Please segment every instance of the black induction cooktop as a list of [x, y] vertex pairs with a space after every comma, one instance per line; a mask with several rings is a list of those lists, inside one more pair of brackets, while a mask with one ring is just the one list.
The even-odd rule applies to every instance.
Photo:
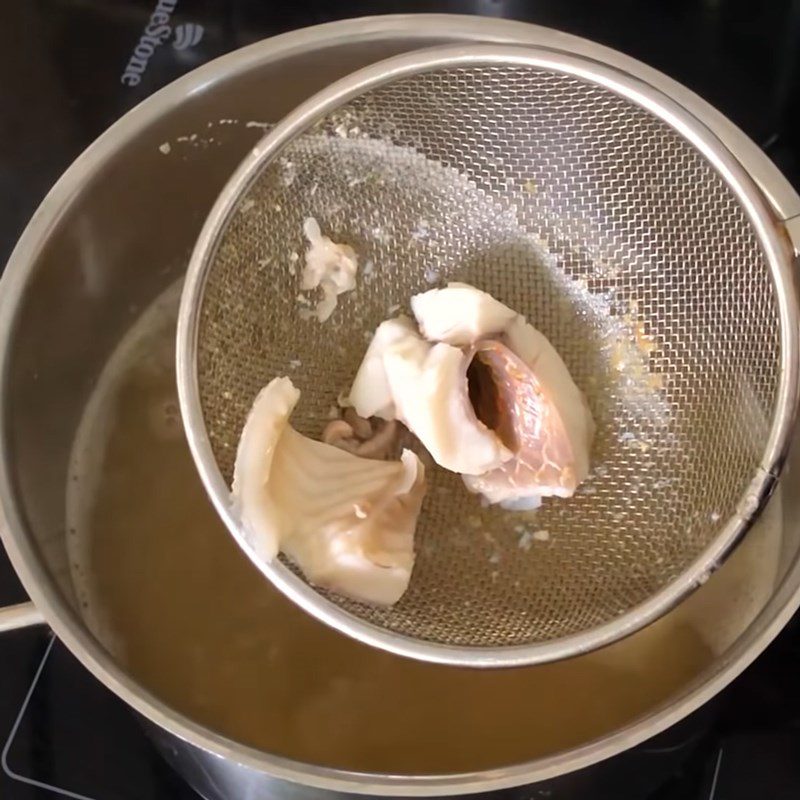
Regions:
[[[533, 22], [590, 38], [627, 53], [667, 73], [702, 95], [745, 130], [800, 189], [800, 0], [641, 0], [438, 0], [343, 0], [339, 3], [305, 0], [283, 3], [259, 0], [174, 0], [169, 37], [149, 55], [144, 71], [129, 70], [129, 59], [158, 0], [12, 0], [0, 4], [0, 263], [4, 262], [27, 221], [50, 186], [77, 155], [114, 120], [158, 88], [216, 56], [277, 33], [322, 22], [377, 13], [432, 12], [479, 14]], [[127, 707], [83, 669], [50, 632], [42, 627], [0, 635], [0, 799], [38, 800], [60, 796], [98, 800], [181, 799], [198, 797], [159, 757]], [[800, 625], [797, 618], [750, 668], [706, 710], [703, 724], [677, 728], [643, 746], [640, 767], [633, 767], [625, 794], [588, 784], [586, 800], [779, 800], [800, 798]], [[0, 552], [0, 605], [26, 599], [5, 557]], [[669, 765], [667, 770], [652, 769], [657, 762]]]

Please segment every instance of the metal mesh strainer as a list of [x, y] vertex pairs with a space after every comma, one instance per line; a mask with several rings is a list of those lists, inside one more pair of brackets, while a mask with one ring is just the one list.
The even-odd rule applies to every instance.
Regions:
[[[549, 502], [533, 516], [481, 507], [454, 475], [433, 469], [417, 535], [418, 559], [408, 593], [393, 610], [376, 609], [317, 592], [284, 564], [258, 565], [283, 591], [327, 623], [372, 644], [418, 658], [470, 665], [510, 665], [547, 660], [590, 649], [632, 632], [668, 609], [714, 569], [752, 520], [772, 485], [784, 450], [796, 392], [796, 311], [788, 258], [758, 191], [717, 140], [678, 106], [649, 87], [595, 62], [545, 50], [484, 46], [440, 49], [403, 56], [361, 71], [310, 100], [270, 132], [230, 182], [204, 227], [190, 266], [179, 325], [179, 388], [192, 451], [216, 507], [242, 543], [227, 500], [235, 450], [245, 417], [258, 390], [276, 375], [288, 374], [303, 393], [292, 423], [303, 432], [318, 437], [338, 394], [348, 388], [374, 327], [407, 305], [410, 295], [452, 279], [473, 283], [525, 315], [553, 342], [588, 398], [598, 426], [591, 478], [574, 498]], [[317, 218], [325, 234], [355, 247], [362, 267], [356, 292], [345, 294], [328, 323], [306, 318], [297, 297], [303, 251], [302, 222], [308, 215]]]

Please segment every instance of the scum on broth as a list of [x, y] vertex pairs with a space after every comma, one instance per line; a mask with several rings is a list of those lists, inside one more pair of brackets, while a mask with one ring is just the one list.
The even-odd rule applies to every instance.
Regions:
[[[414, 662], [366, 647], [326, 628], [284, 599], [243, 555], [214, 513], [197, 478], [180, 423], [174, 373], [174, 332], [180, 286], [173, 286], [142, 316], [113, 354], [85, 411], [74, 446], [67, 501], [68, 541], [73, 578], [88, 626], [134, 677], [177, 710], [235, 740], [291, 759], [352, 770], [415, 774], [477, 770], [526, 761], [590, 741], [654, 708], [699, 674], [746, 625], [770, 591], [775, 572], [781, 526], [769, 516], [730, 563], [677, 612], [606, 650], [559, 663], [506, 671], [471, 671]], [[537, 557], [535, 546], [519, 557]]]

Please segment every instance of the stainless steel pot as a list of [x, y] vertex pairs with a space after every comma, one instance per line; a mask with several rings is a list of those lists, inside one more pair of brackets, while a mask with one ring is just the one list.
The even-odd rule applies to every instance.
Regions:
[[[421, 777], [349, 773], [280, 758], [233, 742], [174, 711], [127, 675], [89, 631], [78, 612], [66, 562], [64, 512], [67, 463], [75, 430], [97, 373], [137, 313], [183, 272], [192, 244], [219, 190], [262, 131], [246, 121], [272, 122], [330, 81], [386, 56], [424, 46], [467, 41], [526, 43], [570, 50], [611, 64], [660, 88], [705, 122], [723, 141], [760, 186], [774, 213], [777, 226], [800, 253], [800, 198], [760, 150], [725, 118], [683, 87], [628, 57], [574, 37], [519, 23], [451, 16], [398, 16], [335, 23], [280, 36], [217, 59], [157, 93], [119, 121], [75, 162], [42, 203], [16, 247], [0, 284], [0, 327], [2, 451], [0, 458], [0, 500], [5, 518], [1, 537], [32, 602], [0, 612], [0, 630], [44, 620], [97, 678], [145, 717], [167, 758], [207, 797], [299, 795], [457, 795], [532, 784], [579, 770], [626, 750], [678, 722], [712, 698], [767, 646], [800, 604], [800, 492], [789, 490], [773, 513], [783, 516], [784, 534], [776, 582], [710, 668], [669, 700], [632, 724], [585, 746], [537, 761], [481, 773]], [[167, 157], [160, 146], [225, 118], [239, 123], [216, 126], [214, 147], [176, 148]], [[715, 613], [710, 584], [697, 593], [695, 602]], [[800, 455], [793, 455], [783, 485], [799, 480]]]

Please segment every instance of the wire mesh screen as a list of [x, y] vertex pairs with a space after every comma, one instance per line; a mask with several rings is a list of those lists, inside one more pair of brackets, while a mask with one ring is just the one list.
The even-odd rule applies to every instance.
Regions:
[[[379, 610], [329, 595], [345, 611], [400, 634], [460, 646], [520, 645], [579, 633], [611, 620], [645, 600], [685, 570], [731, 516], [755, 473], [772, 420], [780, 372], [780, 323], [773, 280], [757, 236], [729, 186], [696, 150], [664, 121], [606, 89], [564, 74], [526, 67], [476, 66], [426, 72], [357, 97], [285, 147], [243, 194], [220, 238], [204, 291], [199, 326], [198, 370], [202, 409], [219, 468], [230, 481], [239, 434], [256, 393], [275, 376], [288, 374], [303, 394], [291, 422], [303, 433], [318, 437], [340, 393], [347, 391], [376, 325], [408, 307], [410, 295], [456, 279], [480, 287], [522, 314], [551, 340], [585, 393], [598, 426], [590, 477], [572, 499], [548, 499], [537, 512], [511, 512], [481, 505], [452, 473], [433, 467], [416, 535], [417, 560], [409, 589], [395, 608]], [[303, 219], [313, 216], [331, 239], [351, 245], [359, 256], [359, 281], [324, 324], [311, 317], [298, 294], [304, 252]]]

